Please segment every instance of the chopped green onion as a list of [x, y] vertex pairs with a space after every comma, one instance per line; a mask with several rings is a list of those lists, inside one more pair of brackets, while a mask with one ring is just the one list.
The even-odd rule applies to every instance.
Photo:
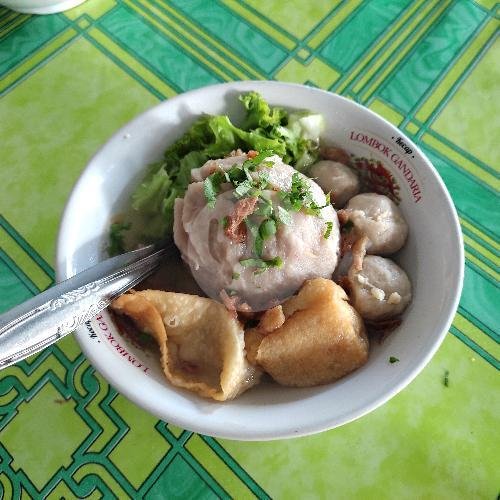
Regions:
[[264, 261], [268, 267], [274, 267], [281, 268], [283, 264], [282, 258], [278, 256], [271, 259], [266, 260]]
[[240, 260], [240, 264], [244, 267], [266, 267], [264, 266], [264, 262], [262, 259], [258, 258], [250, 258], [246, 259]]
[[252, 187], [249, 192], [249, 194], [251, 197], [255, 197], [259, 198], [261, 196], [262, 192], [260, 189], [253, 187]]
[[256, 255], [260, 258], [262, 254], [263, 250], [264, 243], [259, 233], [259, 226], [247, 219], [245, 221], [247, 229], [249, 230], [254, 239], [254, 250]]
[[273, 211], [273, 207], [271, 202], [265, 198], [261, 196], [259, 201], [260, 201], [259, 205], [255, 211], [254, 214], [265, 217], [269, 217], [272, 215]]
[[259, 152], [255, 157], [247, 159], [243, 164], [243, 167], [247, 167], [250, 171], [254, 171], [259, 165], [263, 163], [266, 167], [272, 167], [273, 163], [270, 161], [263, 162], [266, 158], [273, 155], [275, 153], [271, 150], [264, 149]]
[[243, 163], [243, 170], [245, 174], [248, 181], [253, 182], [253, 178], [252, 177], [249, 169]]
[[258, 175], [259, 179], [258, 188], [262, 190], [266, 189], [268, 187], [270, 179], [269, 173], [265, 171], [261, 171]]
[[255, 254], [260, 258], [262, 255], [264, 247], [264, 240], [259, 234], [255, 237], [254, 246]]
[[225, 181], [225, 175], [222, 171], [218, 171], [207, 177], [204, 181], [204, 195], [207, 201], [207, 205], [211, 208], [214, 208], [216, 203], [216, 198], [220, 190], [220, 185]]
[[233, 185], [236, 185], [244, 181], [246, 178], [245, 172], [238, 165], [234, 165], [227, 173], [229, 180]]
[[327, 222], [326, 223], [326, 229], [324, 235], [323, 235], [325, 239], [328, 239], [330, 236], [333, 226], [333, 222], [329, 221]]
[[443, 382], [444, 386], [447, 387], [449, 386], [449, 372], [450, 371], [446, 370], [444, 375]]
[[251, 258], [240, 260], [240, 264], [244, 267], [255, 267], [261, 269], [267, 269], [273, 267], [278, 267], [278, 268], [282, 267], [283, 263], [282, 259], [278, 256], [271, 259], [266, 260], [258, 258]]
[[399, 360], [399, 359], [393, 356], [390, 356], [389, 361], [392, 364], [400, 361]]
[[266, 240], [273, 236], [276, 232], [276, 224], [274, 220], [272, 219], [265, 219], [261, 224], [259, 228], [259, 233], [262, 239]]
[[234, 190], [234, 193], [236, 197], [241, 198], [245, 197], [253, 187], [252, 182], [247, 179], [239, 184]]
[[249, 220], [247, 218], [246, 223], [247, 228], [255, 239], [256, 238], [260, 235], [259, 234], [258, 226]]
[[320, 215], [320, 207], [315, 204], [312, 204], [309, 206], [304, 207], [304, 210], [306, 214], [316, 216]]
[[276, 215], [276, 217], [279, 223], [286, 225], [291, 225], [292, 223], [292, 217], [289, 212], [282, 207], [281, 206], [277, 206]]
[[297, 172], [292, 175], [292, 182], [290, 191], [286, 192], [280, 192], [279, 195], [286, 209], [294, 211], [300, 211], [302, 208], [307, 214], [316, 216], [320, 214], [320, 209], [325, 207], [319, 206], [314, 202], [308, 181]]

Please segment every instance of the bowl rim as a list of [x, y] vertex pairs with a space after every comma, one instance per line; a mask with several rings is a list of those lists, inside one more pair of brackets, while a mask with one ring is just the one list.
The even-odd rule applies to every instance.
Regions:
[[269, 80], [245, 80], [211, 85], [184, 92], [150, 107], [123, 125], [103, 143], [87, 162], [66, 201], [60, 221], [56, 245], [56, 282], [62, 281], [71, 277], [65, 270], [66, 259], [64, 251], [65, 234], [67, 230], [68, 220], [73, 197], [81, 188], [95, 161], [111, 141], [123, 136], [125, 130], [139, 122], [153, 110], [198, 93], [219, 88], [222, 93], [225, 89], [250, 91], [252, 86], [270, 85], [290, 90], [299, 89], [316, 93], [321, 93], [345, 102], [363, 112], [371, 115], [400, 136], [409, 144], [432, 175], [433, 181], [437, 183], [451, 216], [448, 231], [452, 232], [458, 243], [456, 259], [457, 273], [453, 277], [454, 281], [450, 288], [454, 294], [446, 315], [441, 318], [434, 341], [416, 365], [404, 375], [398, 383], [384, 393], [372, 399], [360, 409], [340, 418], [328, 418], [304, 425], [298, 430], [290, 423], [285, 429], [261, 431], [254, 429], [229, 429], [221, 426], [217, 429], [194, 420], [188, 421], [175, 415], [166, 415], [143, 391], [136, 391], [133, 385], [125, 383], [109, 366], [101, 362], [97, 349], [93, 349], [82, 340], [86, 334], [85, 328], [81, 327], [76, 330], [76, 340], [93, 367], [120, 393], [139, 406], [160, 419], [195, 432], [219, 438], [248, 441], [284, 439], [310, 435], [344, 425], [365, 415], [386, 403], [413, 381], [431, 360], [442, 343], [450, 327], [457, 310], [463, 287], [464, 271], [464, 254], [463, 239], [458, 216], [454, 204], [441, 176], [423, 151], [401, 130], [377, 113], [359, 103], [333, 92], [301, 84]]

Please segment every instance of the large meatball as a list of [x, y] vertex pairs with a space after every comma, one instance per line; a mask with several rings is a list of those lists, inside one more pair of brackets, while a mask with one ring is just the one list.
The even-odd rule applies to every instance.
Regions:
[[402, 313], [411, 301], [411, 286], [408, 276], [399, 266], [389, 259], [377, 256], [368, 255], [364, 257], [361, 271], [357, 270], [355, 266], [351, 266], [348, 276], [350, 292], [350, 298], [353, 306], [365, 320], [375, 320], [390, 319]]
[[350, 221], [354, 226], [354, 230], [358, 236], [366, 236], [369, 240], [366, 247], [367, 253], [372, 254], [388, 255], [397, 252], [405, 243], [408, 233], [408, 226], [400, 210], [393, 201], [386, 196], [374, 193], [364, 193], [351, 198], [345, 209], [342, 210], [340, 215], [346, 220]]
[[[174, 240], [198, 284], [210, 297], [229, 301], [237, 310], [264, 310], [276, 305], [295, 293], [306, 280], [317, 277], [330, 278], [337, 264], [339, 245], [339, 232], [337, 215], [330, 205], [321, 208], [318, 215], [312, 215], [305, 210], [294, 211], [285, 205], [282, 195], [292, 189], [292, 175], [297, 174], [308, 185], [311, 197], [318, 206], [325, 205], [325, 195], [318, 185], [281, 161], [278, 156], [271, 156], [252, 173], [266, 172], [270, 184], [261, 194], [273, 208], [275, 215], [285, 209], [289, 219], [286, 223], [278, 223], [275, 234], [265, 239], [260, 259], [256, 255], [256, 240], [259, 228], [266, 216], [261, 215], [262, 201], [249, 197], [238, 200], [230, 183], [222, 185], [213, 208], [207, 205], [202, 180], [219, 168], [225, 171], [244, 162], [247, 157], [234, 156], [228, 159], [212, 161], [193, 172], [193, 178], [199, 181], [190, 184], [183, 199], [175, 201]], [[241, 212], [243, 221], [232, 236], [228, 238], [227, 221], [232, 220]]]
[[312, 166], [309, 173], [324, 191], [331, 193], [331, 198], [336, 208], [341, 208], [354, 196], [359, 193], [360, 187], [360, 183], [358, 175], [349, 167], [339, 162], [326, 160], [322, 160]]

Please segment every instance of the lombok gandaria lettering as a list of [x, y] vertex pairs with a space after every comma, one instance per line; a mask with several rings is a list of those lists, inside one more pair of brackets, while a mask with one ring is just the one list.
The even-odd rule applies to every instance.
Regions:
[[[135, 367], [140, 369], [145, 373], [149, 372], [149, 367], [146, 366], [123, 346], [120, 342], [120, 339], [115, 336], [114, 330], [107, 322], [103, 315], [98, 315], [93, 319], [94, 328], [98, 329], [99, 333], [109, 346], [125, 359], [127, 361]], [[94, 339], [95, 331], [90, 332], [89, 326], [87, 326], [91, 337]]]
[[[398, 168], [405, 180], [413, 197], [414, 202], [417, 203], [422, 199], [422, 193], [418, 182], [414, 174], [413, 169], [406, 157], [414, 158], [413, 150], [401, 137], [395, 136], [391, 138], [394, 140], [394, 145], [389, 145], [378, 138], [365, 133], [352, 130], [350, 133], [350, 140], [364, 144], [376, 151], [385, 157], [394, 165]], [[381, 163], [374, 160], [369, 160], [365, 158], [357, 158], [354, 162], [362, 174], [367, 171], [372, 175], [380, 177], [382, 186], [382, 190], [381, 194], [385, 194], [399, 202], [398, 186], [391, 179], [392, 175], [386, 170]], [[384, 173], [381, 169], [388, 173], [384, 176], [388, 179], [383, 181]], [[373, 179], [369, 180], [373, 183]]]

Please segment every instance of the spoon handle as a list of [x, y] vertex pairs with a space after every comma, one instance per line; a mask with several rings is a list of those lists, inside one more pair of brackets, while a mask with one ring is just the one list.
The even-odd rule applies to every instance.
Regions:
[[27, 301], [0, 315], [0, 370], [44, 349], [92, 318], [109, 305], [113, 299], [136, 285], [154, 271], [167, 251], [165, 248], [157, 250], [153, 245], [108, 259], [56, 285]]

